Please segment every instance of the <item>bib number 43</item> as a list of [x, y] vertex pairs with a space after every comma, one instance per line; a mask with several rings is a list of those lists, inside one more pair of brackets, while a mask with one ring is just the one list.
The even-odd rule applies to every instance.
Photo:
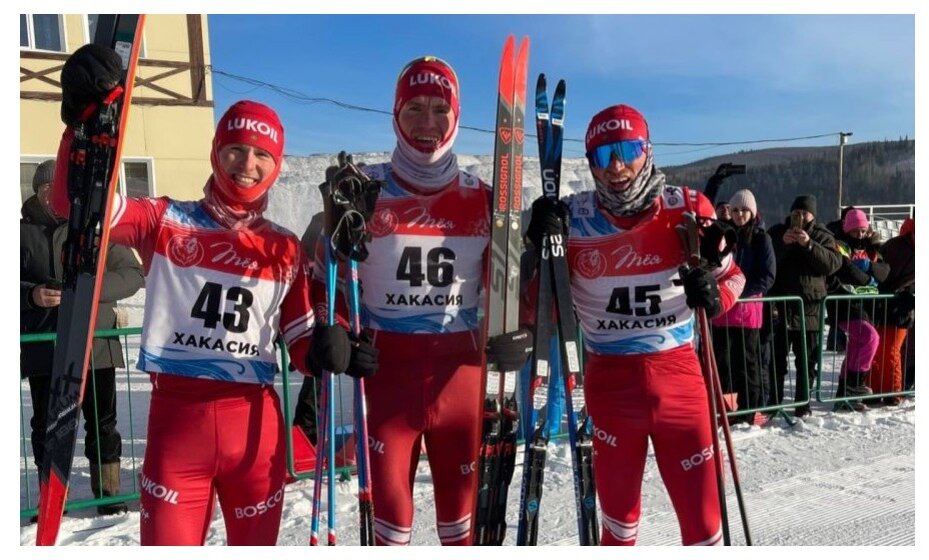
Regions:
[[[225, 298], [223, 286], [217, 283], [207, 282], [202, 289], [193, 306], [189, 315], [193, 318], [202, 319], [206, 328], [215, 329], [221, 321], [227, 332], [240, 333], [247, 331], [250, 318], [249, 308], [253, 302], [253, 294], [246, 288], [234, 286], [225, 291]], [[223, 310], [223, 301], [232, 303], [231, 309], [227, 311]]]

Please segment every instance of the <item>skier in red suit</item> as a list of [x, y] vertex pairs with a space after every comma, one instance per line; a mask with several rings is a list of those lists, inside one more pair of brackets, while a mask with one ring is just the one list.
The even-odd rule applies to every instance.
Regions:
[[[639, 111], [622, 104], [605, 109], [593, 117], [586, 135], [587, 154], [596, 189], [553, 201], [543, 197], [534, 203], [528, 236], [535, 247], [540, 247], [542, 235], [549, 232], [568, 234], [567, 252], [573, 301], [586, 344], [585, 401], [594, 426], [594, 470], [602, 514], [601, 545], [633, 545], [636, 541], [641, 510], [641, 483], [650, 441], [654, 450], [658, 467], [678, 517], [683, 545], [717, 545], [723, 540], [714, 466], [706, 387], [694, 347], [694, 307], [704, 307], [710, 317], [729, 309], [742, 292], [744, 277], [729, 255], [712, 272], [703, 268], [680, 269], [687, 257], [677, 229], [684, 212], [692, 211], [701, 217], [715, 217], [713, 206], [700, 192], [665, 184], [665, 176], [654, 164], [647, 123]], [[537, 293], [531, 285], [527, 294]]]
[[[231, 106], [218, 122], [210, 156], [212, 173], [205, 183], [203, 199], [196, 201], [115, 196], [109, 241], [134, 247], [141, 255], [146, 276], [146, 300], [138, 368], [151, 374], [152, 388], [145, 458], [141, 473], [141, 545], [203, 545], [218, 497], [230, 545], [276, 545], [282, 510], [285, 475], [284, 426], [278, 397], [273, 384], [278, 369], [275, 341], [279, 336], [287, 346], [292, 363], [306, 374], [309, 363], [334, 371], [370, 374], [376, 367], [376, 351], [364, 343], [351, 344], [343, 328], [315, 328], [310, 294], [310, 264], [297, 236], [263, 218], [269, 191], [281, 169], [284, 151], [284, 129], [274, 110], [257, 102], [241, 101]], [[67, 126], [61, 142], [52, 203], [58, 213], [67, 217], [70, 208], [66, 185], [68, 157], [74, 131], [87, 105], [98, 101], [119, 79], [120, 56], [105, 47], [86, 45], [70, 56], [62, 71], [63, 96], [62, 117]]]

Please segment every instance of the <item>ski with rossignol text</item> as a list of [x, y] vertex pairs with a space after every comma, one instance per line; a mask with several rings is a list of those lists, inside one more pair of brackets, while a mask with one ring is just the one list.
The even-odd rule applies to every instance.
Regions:
[[122, 142], [127, 124], [144, 19], [142, 14], [122, 15], [108, 14], [98, 16], [93, 42], [114, 49], [122, 59], [122, 81], [100, 103], [88, 107], [83, 121], [74, 127], [74, 137], [69, 155], [67, 185], [71, 208], [62, 257], [63, 279], [56, 331], [58, 335], [53, 356], [43, 461], [39, 468], [39, 491], [37, 545], [55, 545], [67, 496], [78, 426], [80, 407], [88, 369], [108, 243], [113, 198], [117, 188]]
[[[521, 230], [522, 167], [529, 41], [528, 37], [522, 37], [517, 51], [513, 35], [506, 38], [499, 77], [491, 209], [491, 253], [488, 265], [487, 303], [485, 310], [485, 338], [517, 330], [519, 323], [519, 263], [522, 249]], [[497, 385], [496, 396], [482, 399], [482, 430], [477, 467], [477, 490], [472, 527], [472, 543], [480, 545], [501, 545], [505, 535], [507, 491], [515, 468], [518, 412], [514, 390], [508, 395], [506, 389], [507, 372], [497, 372], [486, 366], [483, 372], [481, 387], [486, 390], [488, 381], [496, 377]]]

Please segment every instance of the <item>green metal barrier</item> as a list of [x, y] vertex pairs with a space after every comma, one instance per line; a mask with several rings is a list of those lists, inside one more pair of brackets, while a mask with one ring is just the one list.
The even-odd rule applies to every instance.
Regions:
[[[128, 479], [128, 490], [115, 496], [85, 499], [69, 499], [65, 506], [65, 511], [76, 510], [118, 503], [129, 502], [139, 499], [138, 472], [140, 461], [136, 455], [134, 417], [131, 397], [128, 402], [128, 418], [120, 418], [122, 425], [129, 425], [129, 454], [123, 453], [120, 459], [121, 470], [125, 470], [124, 461], [128, 461], [131, 475]], [[21, 497], [20, 518], [34, 517], [37, 513], [38, 485], [37, 471], [32, 461], [28, 448], [30, 444], [26, 429], [29, 422], [25, 414], [25, 401], [23, 391], [26, 380], [21, 378], [20, 388], [21, 436]], [[129, 363], [129, 336], [139, 336], [143, 330], [139, 327], [116, 329], [103, 329], [95, 331], [94, 338], [121, 338], [125, 367], [117, 370], [117, 381], [124, 375], [128, 395], [132, 395]], [[20, 343], [55, 342], [56, 333], [20, 334]], [[84, 390], [96, 391], [94, 377], [90, 377], [91, 384]], [[101, 465], [99, 445], [97, 451], [97, 465]], [[124, 478], [120, 488], [127, 486]], [[90, 368], [94, 370], [93, 357]], [[122, 440], [127, 437], [121, 432]], [[98, 414], [95, 408], [94, 413], [96, 418]]]
[[[124, 477], [122, 483], [128, 490], [115, 496], [69, 499], [65, 505], [65, 511], [77, 510], [118, 503], [135, 501], [139, 499], [139, 472], [142, 457], [137, 457], [134, 408], [130, 397], [127, 418], [118, 417], [120, 428], [128, 422], [129, 430], [129, 452], [123, 454], [120, 460], [122, 470], [126, 470], [125, 462], [129, 461], [129, 484]], [[286, 347], [278, 342], [279, 362], [283, 374], [275, 380], [275, 388], [281, 397], [284, 414], [284, 433], [286, 441], [287, 471], [295, 481], [313, 477], [313, 470], [297, 471], [294, 462], [293, 440], [290, 427], [293, 422], [293, 411], [291, 391], [300, 389], [304, 376], [298, 372], [290, 372], [290, 362]], [[38, 475], [29, 450], [29, 436], [26, 432], [30, 420], [26, 416], [26, 397], [24, 393], [25, 379], [20, 381], [20, 451], [21, 456], [20, 518], [27, 518], [37, 515], [38, 499]], [[125, 379], [127, 397], [132, 395], [132, 374], [143, 378], [136, 378], [136, 383], [142, 382], [148, 384], [148, 375], [130, 368], [129, 349], [129, 336], [137, 337], [142, 334], [142, 327], [98, 330], [93, 333], [95, 337], [120, 337], [123, 349], [123, 358], [127, 366], [118, 371], [118, 379]], [[56, 333], [20, 334], [20, 342], [26, 344], [41, 342], [55, 342]], [[341, 479], [346, 480], [354, 469], [349, 465], [336, 469]], [[341, 386], [337, 386], [337, 403], [343, 402], [341, 394]], [[95, 390], [92, 382], [85, 390]], [[100, 464], [98, 447], [96, 464]], [[126, 441], [126, 435], [121, 432], [122, 440]], [[342, 449], [342, 455], [347, 454], [348, 449]], [[140, 437], [145, 438], [144, 427]], [[77, 470], [71, 476], [81, 472]]]
[[[817, 401], [825, 403], [834, 403], [837, 410], [844, 404], [859, 401], [873, 405], [879, 400], [896, 397], [905, 397], [915, 395], [915, 385], [909, 386], [904, 382], [907, 365], [909, 345], [913, 343], [911, 336], [907, 335], [902, 346], [899, 359], [902, 381], [900, 388], [882, 386], [869, 376], [866, 381], [873, 390], [873, 395], [854, 396], [838, 396], [835, 389], [842, 371], [841, 364], [845, 357], [844, 353], [827, 349], [825, 344], [821, 345], [817, 359], [821, 371], [827, 359], [831, 358], [832, 374], [828, 379], [820, 379], [816, 389]], [[891, 294], [859, 294], [857, 295], [831, 295], [826, 298], [820, 312], [821, 324], [826, 325], [833, 329], [839, 329], [840, 324], [853, 318], [852, 307], [856, 305], [867, 314], [869, 324], [875, 327], [880, 337], [882, 326], [892, 322], [888, 316], [889, 310], [887, 303], [895, 297]], [[895, 351], [887, 341], [882, 341], [874, 360], [882, 360], [881, 352]], [[845, 313], [840, 315], [840, 306], [847, 302]], [[875, 373], [872, 368], [871, 374]]]
[[[810, 375], [807, 343], [808, 335], [805, 323], [801, 321], [799, 331], [790, 331], [785, 320], [787, 314], [805, 316], [805, 304], [800, 296], [780, 296], [776, 297], [749, 298], [739, 299], [736, 303], [759, 303], [763, 304], [764, 322], [762, 329], [742, 329], [735, 327], [713, 327], [714, 348], [720, 372], [720, 381], [724, 393], [738, 394], [738, 409], [727, 411], [727, 416], [735, 421], [746, 421], [754, 424], [757, 414], [763, 414], [769, 418], [779, 414], [789, 419], [786, 411], [807, 405], [810, 401]], [[758, 376], [754, 381], [749, 378], [750, 356], [757, 359]], [[756, 402], [750, 402], [748, 387], [753, 384], [760, 384], [760, 393], [756, 398]], [[776, 350], [791, 346], [793, 350], [796, 367], [790, 368], [789, 352], [785, 349], [779, 357]], [[746, 338], [754, 339], [758, 339], [753, 348], [746, 347]], [[740, 337], [735, 346], [731, 338], [732, 334]], [[799, 344], [789, 345], [790, 338], [796, 339]], [[783, 372], [783, 378], [777, 374], [779, 369]], [[734, 360], [733, 355], [741, 360]]]

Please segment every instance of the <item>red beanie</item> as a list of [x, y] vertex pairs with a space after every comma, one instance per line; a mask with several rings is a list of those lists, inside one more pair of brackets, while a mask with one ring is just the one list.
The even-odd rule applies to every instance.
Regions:
[[229, 143], [237, 143], [246, 144], [267, 150], [274, 158], [278, 162], [283, 154], [284, 136], [284, 129], [276, 113], [268, 106], [255, 102], [246, 100], [237, 102], [229, 108], [219, 121], [214, 138], [214, 149], [218, 149]]
[[[284, 129], [275, 111], [262, 103], [245, 100], [237, 102], [228, 109], [218, 122], [211, 152], [211, 162], [213, 170], [213, 183], [217, 186], [221, 199], [232, 207], [255, 202], [263, 197], [279, 175], [281, 169], [284, 150]], [[242, 189], [236, 186], [233, 180], [223, 170], [219, 160], [219, 152], [222, 147], [232, 143], [244, 144], [265, 150], [271, 154], [276, 164], [273, 173], [257, 185], [249, 189]]]
[[456, 121], [459, 114], [459, 86], [457, 77], [454, 71], [445, 61], [433, 56], [426, 56], [411, 61], [399, 74], [396, 87], [394, 113], [395, 119], [404, 104], [412, 98], [419, 96], [432, 96], [442, 98], [450, 105], [456, 116]]
[[595, 115], [590, 122], [585, 138], [585, 144], [587, 152], [605, 144], [625, 140], [649, 140], [648, 126], [644, 117], [635, 109], [629, 106], [621, 104], [606, 108]]

